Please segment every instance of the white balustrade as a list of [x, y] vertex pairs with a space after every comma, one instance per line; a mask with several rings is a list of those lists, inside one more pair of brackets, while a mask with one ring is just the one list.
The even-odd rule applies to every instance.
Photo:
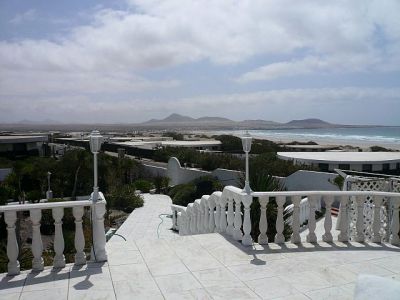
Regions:
[[243, 234], [241, 230], [242, 224], [242, 216], [241, 207], [242, 203], [240, 195], [234, 194], [235, 208], [234, 223], [234, 227], [233, 238], [238, 241], [243, 239]]
[[4, 213], [5, 217], [5, 221], [7, 225], [7, 231], [8, 235], [7, 240], [7, 255], [9, 260], [8, 265], [8, 275], [18, 275], [20, 272], [20, 265], [18, 259], [19, 249], [16, 236], [16, 228], [15, 224], [17, 219], [16, 211], [5, 211]]
[[33, 257], [32, 266], [32, 271], [42, 271], [44, 267], [42, 255], [43, 251], [43, 246], [40, 229], [43, 210], [51, 210], [54, 221], [55, 230], [54, 239], [54, 268], [62, 268], [65, 266], [64, 247], [64, 241], [62, 227], [62, 220], [65, 208], [72, 208], [75, 221], [75, 250], [76, 248], [75, 261], [76, 264], [86, 264], [86, 256], [84, 251], [85, 243], [82, 225], [82, 218], [84, 214], [84, 207], [90, 207], [92, 213], [93, 239], [96, 261], [107, 261], [107, 256], [105, 246], [106, 240], [104, 226], [104, 222], [105, 206], [106, 202], [102, 193], [99, 193], [100, 200], [95, 204], [88, 200], [82, 201], [72, 201], [30, 204], [0, 206], [0, 213], [4, 213], [4, 218], [7, 225], [7, 254], [9, 262], [7, 266], [9, 275], [17, 275], [20, 271], [20, 265], [18, 261], [19, 250], [17, 240], [16, 231], [17, 211], [29, 211], [32, 224], [32, 242], [31, 249]]
[[233, 235], [234, 233], [234, 214], [233, 203], [234, 201], [232, 197], [229, 197], [227, 202], [228, 202], [227, 222], [227, 226], [226, 231], [229, 235]]
[[[250, 207], [254, 197], [258, 197], [260, 204], [260, 220], [259, 225], [260, 233], [257, 239], [261, 245], [269, 242], [267, 236], [268, 227], [267, 206], [269, 201], [276, 201], [277, 209], [275, 243], [285, 243], [284, 228], [285, 224], [284, 219], [284, 204], [291, 198], [293, 214], [291, 218], [292, 234], [289, 241], [296, 244], [301, 243], [300, 228], [306, 215], [308, 222], [308, 233], [306, 237], [307, 242], [314, 243], [321, 239], [326, 242], [333, 242], [331, 208], [335, 199], [340, 200], [340, 213], [343, 217], [348, 215], [350, 198], [355, 197], [358, 204], [357, 209], [357, 234], [355, 241], [363, 242], [365, 238], [363, 231], [363, 202], [368, 197], [373, 197], [375, 205], [373, 235], [373, 242], [381, 242], [382, 237], [380, 233], [381, 227], [379, 213], [383, 197], [391, 200], [393, 216], [390, 226], [390, 242], [395, 245], [400, 244], [399, 232], [400, 228], [399, 219], [400, 194], [391, 192], [363, 191], [300, 191], [254, 192], [247, 194], [240, 189], [229, 186], [224, 188], [223, 192], [215, 192], [211, 195], [203, 197], [200, 203], [190, 204], [186, 208], [182, 208], [178, 214], [187, 216], [188, 229], [187, 234], [195, 234], [205, 232], [217, 232], [226, 233], [236, 240], [241, 241], [243, 245], [252, 245]], [[349, 242], [348, 217], [338, 218], [338, 242]], [[316, 237], [316, 220], [315, 212], [321, 209], [322, 200], [324, 201], [325, 209], [324, 232], [322, 236]], [[178, 230], [185, 232], [184, 222], [178, 222]], [[196, 209], [202, 213], [197, 214]], [[226, 205], [229, 210], [226, 212]], [[198, 223], [198, 218], [202, 219]]]
[[220, 225], [219, 228], [221, 233], [225, 233], [227, 228], [226, 209], [227, 199], [223, 192], [221, 197], [219, 201], [220, 209], [220, 214], [219, 221]]
[[208, 203], [210, 195], [204, 195], [201, 199], [201, 204], [204, 216], [203, 219], [203, 223], [202, 225], [204, 234], [209, 232], [209, 219], [210, 213]]
[[244, 211], [243, 230], [244, 234], [242, 240], [242, 244], [246, 246], [248, 246], [252, 245], [253, 241], [253, 240], [250, 234], [251, 232], [251, 223], [250, 212], [250, 208], [252, 201], [252, 195], [246, 195], [246, 194], [242, 196], [242, 200], [244, 207]]
[[400, 204], [399, 201], [397, 201], [392, 204], [392, 213], [393, 213], [392, 217], [391, 228], [390, 243], [394, 245], [399, 245], [400, 243], [399, 232], [400, 228], [399, 223], [399, 208]]
[[61, 268], [65, 267], [65, 257], [63, 253], [64, 251], [64, 241], [62, 229], [62, 220], [64, 213], [64, 209], [60, 207], [57, 207], [52, 209], [52, 214], [54, 220], [55, 220], [54, 224], [55, 226], [54, 247], [55, 255], [53, 264], [54, 268]]
[[372, 241], [376, 243], [380, 243], [382, 238], [380, 233], [381, 225], [380, 212], [381, 214], [381, 206], [383, 201], [383, 197], [379, 196], [375, 196], [373, 200], [374, 201], [373, 218], [373, 234]]
[[209, 214], [210, 214], [209, 219], [209, 225], [208, 232], [214, 232], [215, 228], [215, 213], [214, 211], [216, 206], [215, 201], [215, 197], [217, 197], [213, 194], [208, 198]]
[[334, 196], [330, 195], [326, 196], [325, 196], [324, 200], [325, 204], [326, 212], [329, 212], [325, 214], [325, 216], [324, 227], [325, 231], [324, 235], [322, 237], [323, 241], [327, 242], [331, 242], [333, 241], [333, 237], [331, 232], [332, 226], [332, 221], [331, 210], [332, 204], [334, 200]]
[[300, 210], [301, 196], [297, 195], [292, 197], [293, 208], [292, 223], [292, 229], [291, 242], [295, 244], [299, 243], [301, 242], [301, 238], [299, 233], [302, 222], [300, 222]]
[[261, 213], [260, 211], [260, 216], [259, 227], [260, 233], [258, 237], [258, 243], [261, 244], [267, 244], [268, 242], [267, 231], [268, 227], [267, 214], [266, 215], [267, 210], [267, 206], [269, 199], [268, 197], [260, 197], [259, 199], [260, 207]]

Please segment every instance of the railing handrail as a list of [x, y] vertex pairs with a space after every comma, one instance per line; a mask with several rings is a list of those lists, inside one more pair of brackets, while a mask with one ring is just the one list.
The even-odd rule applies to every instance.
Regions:
[[[81, 200], [79, 201], [68, 201], [56, 202], [38, 203], [20, 204], [10, 205], [6, 205], [0, 206], [0, 212], [13, 211], [24, 211], [34, 209], [39, 209], [43, 210], [46, 209], [50, 209], [58, 207], [68, 208], [82, 206], [89, 206], [93, 204], [93, 202], [89, 200]], [[101, 200], [97, 202], [101, 202], [105, 200]]]
[[391, 197], [400, 198], [400, 193], [391, 192], [371, 191], [274, 191], [270, 192], [252, 192], [250, 196], [256, 197], [271, 196], [269, 197], [284, 196], [297, 196], [301, 195], [308, 196], [368, 196], [375, 195], [373, 196]]

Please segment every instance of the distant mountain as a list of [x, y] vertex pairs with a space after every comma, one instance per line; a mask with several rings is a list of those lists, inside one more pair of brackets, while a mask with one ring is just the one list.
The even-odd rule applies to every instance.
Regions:
[[215, 122], [235, 122], [226, 118], [218, 117], [208, 117], [194, 118], [174, 113], [163, 119], [152, 119], [146, 122], [142, 123], [143, 124], [158, 124], [163, 123], [161, 124], [168, 123], [191, 123], [196, 122], [194, 123]]
[[331, 124], [319, 119], [313, 119], [293, 120], [287, 123], [280, 123], [272, 121], [256, 119], [257, 120], [251, 120], [235, 121], [222, 117], [213, 117], [207, 116], [198, 118], [194, 118], [174, 113], [163, 119], [152, 119], [146, 122], [137, 125], [145, 127], [193, 128], [192, 129], [200, 128], [223, 129], [280, 129], [303, 128], [317, 128], [336, 127], [339, 125]]
[[335, 126], [335, 125], [324, 121], [319, 119], [315, 119], [311, 118], [312, 119], [293, 120], [289, 122], [284, 124], [285, 125], [292, 127], [312, 128], [329, 127]]
[[61, 124], [63, 123], [55, 120], [50, 119], [40, 120], [30, 120], [24, 119], [20, 121], [16, 124], [32, 125], [53, 124]]

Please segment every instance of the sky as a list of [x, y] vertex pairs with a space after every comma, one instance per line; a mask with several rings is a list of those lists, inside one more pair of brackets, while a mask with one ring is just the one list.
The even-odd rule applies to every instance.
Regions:
[[259, 119], [286, 122], [294, 119], [319, 118], [332, 123], [359, 124], [400, 125], [400, 0], [277, 1], [263, 0], [96, 0], [49, 1], [45, 0], [0, 0], [0, 123], [52, 120], [67, 123], [136, 123], [177, 113], [193, 117], [212, 116], [227, 117], [234, 120]]

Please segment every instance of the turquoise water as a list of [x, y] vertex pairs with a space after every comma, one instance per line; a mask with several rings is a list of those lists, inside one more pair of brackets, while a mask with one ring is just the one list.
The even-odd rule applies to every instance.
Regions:
[[[400, 145], [400, 127], [365, 127], [361, 128], [348, 128], [304, 129], [293, 129], [271, 130], [249, 130], [249, 133], [255, 136], [262, 138], [275, 140], [310, 141], [329, 141], [333, 142], [338, 141], [338, 144], [348, 141], [349, 143], [376, 144]], [[243, 131], [233, 130], [235, 131], [224, 131], [224, 133], [237, 135], [239, 136], [243, 134]]]
[[295, 140], [297, 138], [313, 140], [313, 139], [346, 140], [357, 142], [375, 142], [393, 144], [400, 143], [400, 127], [368, 127], [366, 128], [339, 128], [317, 129], [299, 129], [277, 130], [254, 130], [250, 131], [255, 135], [260, 136], [272, 136], [278, 138]]

